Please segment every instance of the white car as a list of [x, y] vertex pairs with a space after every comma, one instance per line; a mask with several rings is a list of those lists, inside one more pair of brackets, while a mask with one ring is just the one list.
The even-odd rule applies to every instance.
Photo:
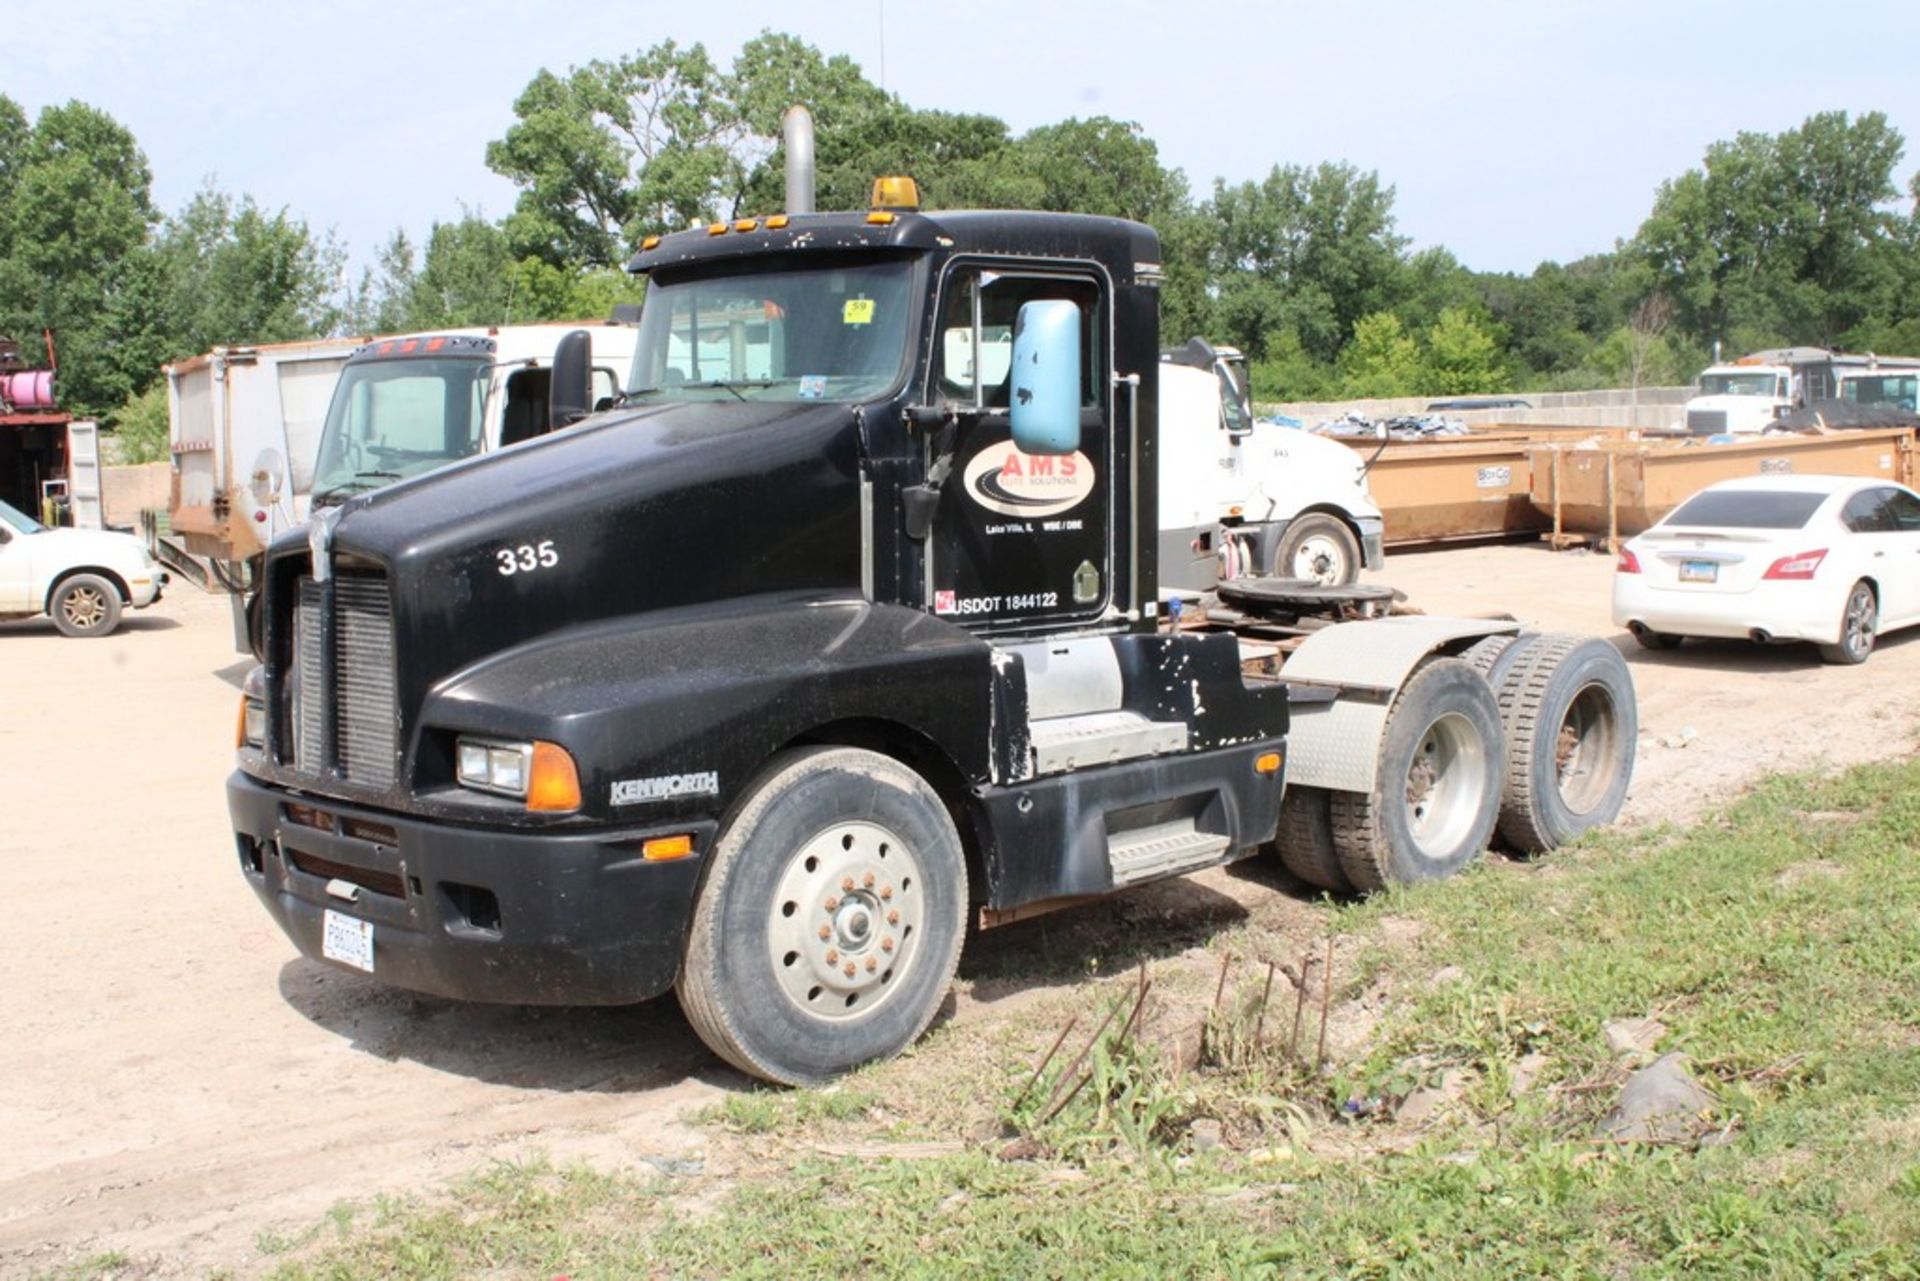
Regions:
[[1622, 548], [1614, 577], [1611, 616], [1648, 649], [1671, 649], [1688, 636], [1814, 642], [1827, 662], [1857, 664], [1869, 657], [1877, 634], [1920, 622], [1920, 495], [1901, 485], [1865, 477], [1782, 475], [1724, 481], [1703, 489]]
[[50, 614], [62, 634], [79, 637], [102, 636], [116, 630], [125, 607], [143, 608], [157, 601], [170, 577], [156, 565], [141, 540], [123, 533], [48, 527], [0, 501], [0, 620]]

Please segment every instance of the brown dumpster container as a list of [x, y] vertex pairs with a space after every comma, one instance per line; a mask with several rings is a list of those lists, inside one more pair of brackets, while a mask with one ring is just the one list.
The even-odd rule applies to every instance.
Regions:
[[1815, 436], [1778, 436], [1731, 444], [1619, 442], [1574, 446], [1535, 443], [1530, 448], [1531, 504], [1546, 528], [1595, 537], [1628, 536], [1644, 531], [1688, 497], [1714, 482], [1748, 476], [1779, 474], [1858, 475], [1907, 482], [1915, 440], [1911, 431], [1888, 430], [1838, 433]]

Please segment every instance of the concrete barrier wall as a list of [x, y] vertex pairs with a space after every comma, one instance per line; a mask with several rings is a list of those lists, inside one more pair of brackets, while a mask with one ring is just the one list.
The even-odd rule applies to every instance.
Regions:
[[[1447, 412], [1447, 416], [1472, 424], [1508, 423], [1512, 424], [1571, 425], [1657, 429], [1668, 428], [1683, 418], [1683, 405], [1695, 392], [1691, 386], [1556, 393], [1516, 393], [1517, 398], [1529, 401], [1532, 409], [1513, 408]], [[1453, 397], [1427, 396], [1330, 402], [1259, 403], [1255, 412], [1264, 415], [1276, 413], [1300, 419], [1307, 427], [1351, 412], [1372, 418], [1425, 414], [1428, 403]]]
[[134, 528], [138, 526], [140, 511], [146, 508], [167, 509], [170, 493], [170, 464], [162, 461], [139, 465], [106, 466], [102, 468], [102, 503], [104, 524], [111, 528]]

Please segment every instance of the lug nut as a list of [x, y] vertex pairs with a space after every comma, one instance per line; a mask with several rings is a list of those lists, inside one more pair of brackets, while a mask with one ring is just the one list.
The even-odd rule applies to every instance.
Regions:
[[854, 963], [850, 961], [844, 965], [843, 970], [846, 977], [851, 978], [855, 977], [856, 973], [856, 967]]
[[873, 873], [869, 872], [864, 875], [862, 881], [863, 888], [872, 888], [875, 883], [876, 878]]
[[877, 968], [877, 958], [868, 957], [864, 966], [869, 973], [875, 972]]
[[880, 898], [883, 900], [890, 900], [893, 894], [892, 886], [888, 886], [883, 886], [880, 891]]
[[839, 898], [830, 895], [825, 901], [823, 905], [826, 912], [831, 913], [835, 911], [839, 905]]
[[849, 893], [853, 892], [856, 888], [854, 879], [851, 876], [843, 877], [842, 886], [843, 891]]
[[889, 911], [886, 918], [889, 926], [896, 926], [899, 924], [900, 914], [897, 908]]
[[831, 930], [829, 926], [823, 924], [819, 927], [818, 936], [823, 942], [828, 940], [831, 936]]
[[825, 955], [825, 961], [830, 966], [838, 964], [839, 956], [837, 950], [833, 949], [829, 949]]
[[891, 953], [895, 946], [894, 941], [891, 937], [887, 937], [882, 940], [881, 948], [884, 952]]

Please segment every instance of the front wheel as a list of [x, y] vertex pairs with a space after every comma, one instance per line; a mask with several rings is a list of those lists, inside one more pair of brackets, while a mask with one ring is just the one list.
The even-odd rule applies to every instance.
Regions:
[[1840, 637], [1837, 643], [1819, 645], [1819, 652], [1824, 661], [1831, 664], [1856, 665], [1865, 662], [1873, 650], [1877, 633], [1878, 609], [1874, 590], [1866, 581], [1859, 581], [1851, 588], [1842, 612]]
[[939, 797], [919, 775], [891, 758], [854, 748], [819, 748], [793, 753], [778, 760], [722, 830], [694, 914], [676, 992], [692, 1026], [715, 1053], [751, 1075], [782, 1084], [813, 1084], [904, 1049], [925, 1031], [948, 993], [960, 954], [968, 897], [965, 861], [958, 835]]
[[50, 601], [50, 613], [59, 631], [68, 637], [96, 637], [108, 635], [117, 628], [121, 615], [121, 599], [114, 585], [98, 575], [77, 574], [61, 583]]
[[1361, 564], [1360, 546], [1352, 531], [1338, 517], [1317, 512], [1298, 517], [1288, 525], [1276, 550], [1273, 563], [1273, 576], [1289, 579], [1315, 581], [1324, 586], [1343, 586], [1356, 582]]

